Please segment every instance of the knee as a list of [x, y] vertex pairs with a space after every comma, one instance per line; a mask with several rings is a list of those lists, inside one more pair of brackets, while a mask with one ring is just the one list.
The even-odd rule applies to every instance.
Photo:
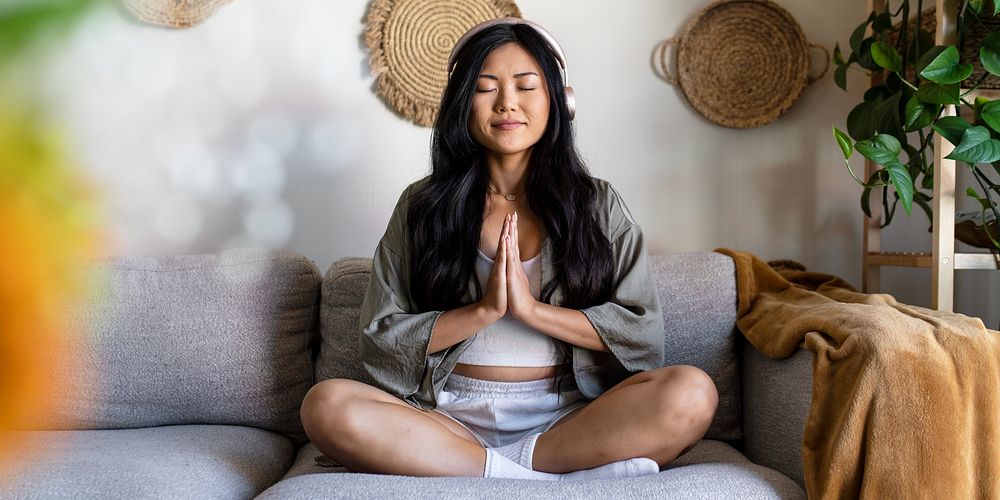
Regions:
[[659, 385], [658, 392], [659, 413], [664, 419], [664, 424], [673, 429], [683, 426], [688, 430], [702, 434], [708, 429], [714, 417], [718, 403], [718, 393], [714, 382], [708, 374], [697, 367], [686, 365], [676, 365], [656, 370], [656, 379]]
[[352, 422], [353, 408], [359, 400], [359, 382], [346, 379], [328, 379], [315, 384], [307, 393], [300, 408], [300, 417], [305, 431], [310, 440], [316, 442], [329, 442], [333, 436], [343, 435], [353, 428]]

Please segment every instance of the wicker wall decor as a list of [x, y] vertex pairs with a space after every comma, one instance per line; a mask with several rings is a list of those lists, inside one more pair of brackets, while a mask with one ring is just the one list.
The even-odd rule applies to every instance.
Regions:
[[[798, 24], [786, 10], [769, 0], [720, 0], [704, 8], [688, 25], [683, 35], [660, 42], [654, 51], [659, 60], [659, 67], [654, 66], [660, 77], [672, 84], [678, 85], [692, 106], [707, 119], [724, 126], [735, 128], [753, 128], [772, 122], [788, 111], [797, 100], [806, 86], [822, 78], [829, 66], [830, 54], [825, 47], [807, 42]], [[819, 76], [810, 77], [810, 47], [824, 51], [826, 65]], [[670, 71], [667, 61], [667, 50], [676, 44], [676, 74]]]
[[387, 104], [402, 116], [421, 126], [432, 126], [436, 118], [442, 92], [447, 82], [447, 61], [453, 46], [467, 30], [484, 21], [500, 17], [522, 17], [514, 0], [373, 0], [367, 14], [365, 40], [370, 50], [369, 62], [372, 74], [377, 78], [377, 92]]
[[187, 28], [199, 24], [212, 15], [220, 8], [233, 0], [123, 0], [124, 5], [138, 20], [150, 24], [172, 28]]

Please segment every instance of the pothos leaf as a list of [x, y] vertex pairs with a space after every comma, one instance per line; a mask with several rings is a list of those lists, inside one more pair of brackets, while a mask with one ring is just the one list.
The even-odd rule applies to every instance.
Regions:
[[890, 163], [885, 166], [889, 174], [890, 181], [903, 204], [904, 209], [909, 216], [911, 212], [914, 192], [913, 181], [906, 167], [897, 161]]
[[954, 84], [963, 81], [971, 75], [973, 68], [971, 64], [961, 64], [957, 47], [949, 46], [933, 60], [920, 72], [920, 76], [933, 82], [940, 84]]
[[879, 41], [872, 44], [871, 51], [872, 57], [876, 64], [889, 71], [897, 73], [902, 71], [902, 57], [893, 46], [885, 42]]
[[901, 151], [901, 144], [896, 138], [888, 134], [877, 134], [873, 139], [858, 141], [855, 146], [858, 152], [870, 160], [880, 165], [887, 165], [893, 162], [899, 163], [898, 156]]
[[845, 159], [849, 159], [853, 152], [852, 142], [849, 136], [834, 126], [833, 128], [833, 132], [837, 142], [841, 149], [845, 158]]

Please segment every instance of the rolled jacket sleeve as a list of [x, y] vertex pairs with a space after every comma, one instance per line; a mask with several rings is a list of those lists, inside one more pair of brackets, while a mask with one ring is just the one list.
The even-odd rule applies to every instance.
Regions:
[[582, 310], [619, 363], [628, 371], [637, 372], [661, 367], [664, 359], [664, 326], [660, 302], [650, 266], [649, 259], [641, 227], [634, 223], [629, 225], [613, 238], [611, 243], [616, 257], [613, 292], [609, 301]]
[[433, 366], [440, 356], [426, 354], [435, 322], [443, 311], [430, 311], [416, 314], [404, 283], [402, 258], [384, 245], [380, 244], [373, 259], [372, 274], [359, 316], [362, 330], [359, 347], [363, 366], [372, 379], [378, 383], [382, 389], [396, 396], [412, 402], [410, 396], [417, 392], [426, 372], [433, 370]]
[[419, 312], [409, 292], [409, 264], [406, 259], [405, 222], [408, 188], [402, 195], [390, 220], [385, 234], [379, 243], [373, 258], [372, 273], [359, 315], [361, 334], [359, 338], [359, 351], [364, 369], [383, 390], [419, 407], [421, 398], [414, 397], [424, 382], [430, 383], [430, 375], [445, 356], [445, 351], [432, 354], [427, 353], [434, 324], [443, 311], [431, 311]]

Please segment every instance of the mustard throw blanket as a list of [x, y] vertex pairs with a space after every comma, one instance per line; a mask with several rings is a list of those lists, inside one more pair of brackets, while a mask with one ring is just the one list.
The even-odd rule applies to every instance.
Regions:
[[739, 329], [762, 354], [773, 359], [788, 357], [801, 347], [815, 353], [812, 404], [804, 429], [803, 454], [804, 477], [810, 498], [949, 498], [1000, 498], [1000, 332], [986, 329], [981, 319], [902, 304], [887, 294], [862, 294], [836, 276], [804, 271], [776, 271], [754, 255], [728, 249], [718, 249], [736, 262]]

